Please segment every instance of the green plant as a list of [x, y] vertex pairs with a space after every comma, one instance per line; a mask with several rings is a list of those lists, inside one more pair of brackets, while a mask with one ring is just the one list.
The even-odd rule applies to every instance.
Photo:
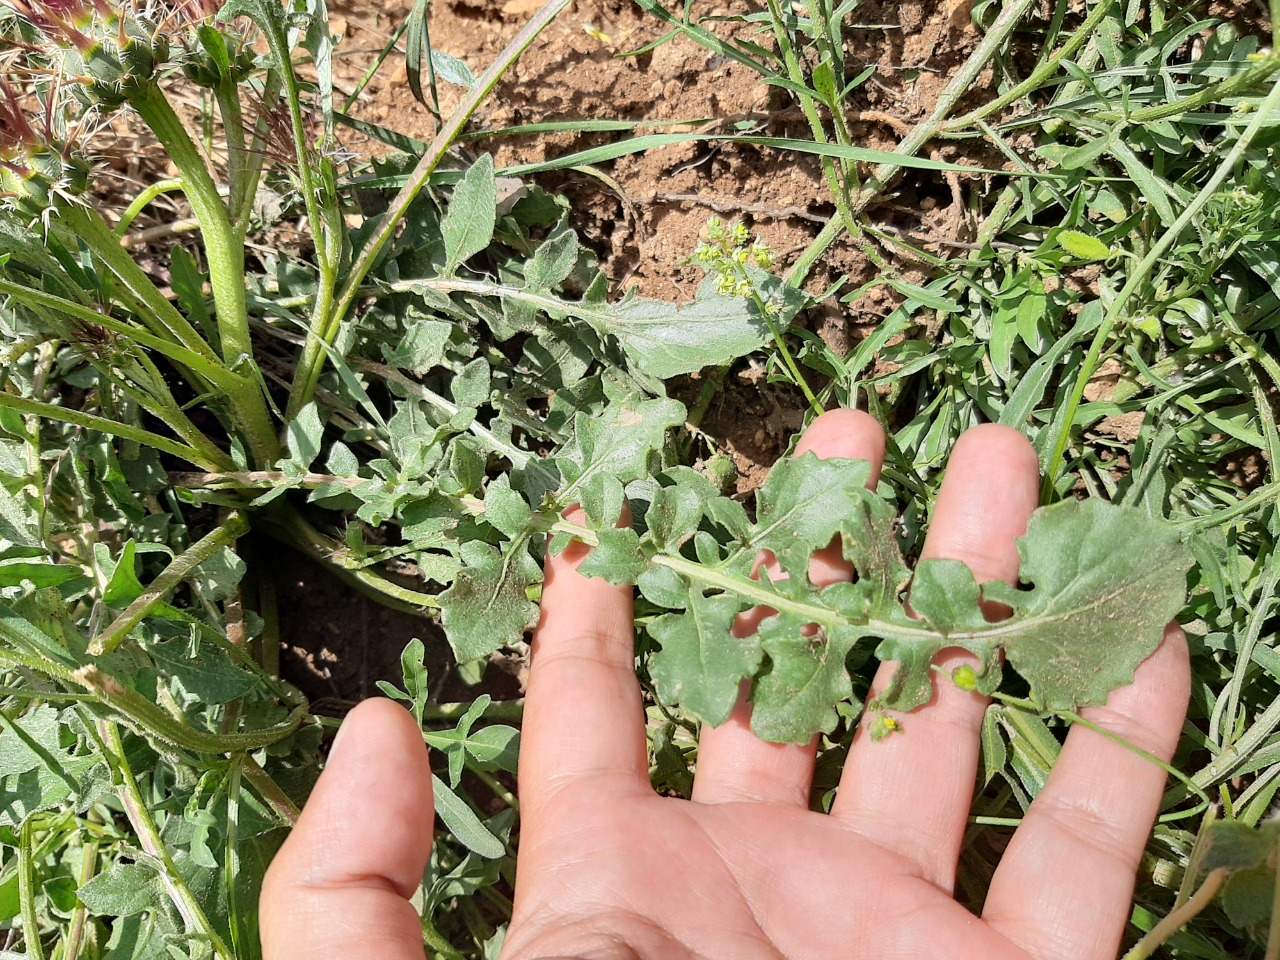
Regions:
[[[358, 125], [335, 103], [325, 5], [241, 0], [158, 25], [105, 3], [24, 3], [0, 20], [12, 48], [2, 93], [0, 497], [0, 924], [20, 923], [26, 956], [255, 956], [254, 884], [310, 786], [325, 725], [279, 673], [268, 541], [246, 541], [247, 529], [308, 553], [385, 602], [440, 619], [466, 676], [477, 679], [494, 650], [520, 647], [539, 598], [542, 553], [578, 538], [595, 546], [590, 573], [640, 585], [640, 666], [653, 688], [654, 780], [687, 793], [697, 724], [722, 719], [742, 678], [754, 680], [759, 732], [786, 741], [822, 731], [825, 784], [851, 734], [873, 652], [907, 663], [881, 706], [912, 707], [940, 644], [968, 646], [988, 667], [953, 680], [996, 692], [1001, 652], [1013, 669], [984, 730], [984, 769], [960, 885], [973, 902], [1005, 831], [1039, 789], [1074, 709], [1124, 682], [1182, 604], [1188, 548], [1197, 559], [1183, 621], [1197, 657], [1194, 716], [1134, 909], [1134, 938], [1186, 904], [1199, 870], [1195, 835], [1182, 828], [1221, 801], [1235, 824], [1258, 825], [1280, 788], [1274, 625], [1278, 486], [1273, 474], [1242, 490], [1222, 474], [1223, 459], [1257, 450], [1276, 463], [1277, 324], [1276, 58], [1195, 11], [1098, 0], [1080, 17], [1060, 3], [1046, 22], [1030, 2], [973, 5], [982, 36], [929, 112], [889, 154], [855, 144], [848, 124], [867, 73], [847, 55], [857, 2], [730, 14], [731, 41], [696, 10], [640, 3], [672, 32], [749, 66], [802, 110], [812, 140], [774, 137], [764, 120], [725, 132], [640, 134], [504, 172], [483, 152], [454, 171], [441, 162], [485, 131], [463, 131], [504, 70], [565, 3], [553, 0], [478, 79], [431, 51], [421, 4], [411, 24], [416, 73], [464, 86], [462, 104], [427, 145], [363, 124], [402, 153], [345, 167], [336, 153], [340, 129]], [[836, 215], [780, 279], [768, 250], [724, 226], [696, 256], [711, 274], [695, 302], [681, 307], [629, 297], [614, 303], [559, 200], [532, 186], [513, 204], [499, 204], [498, 182], [697, 138], [818, 156]], [[510, 907], [499, 881], [510, 876], [517, 704], [430, 702], [422, 643], [404, 653], [404, 698], [448, 764], [435, 787], [446, 826], [423, 897], [424, 936], [442, 957], [491, 955]], [[885, 486], [870, 494], [860, 465], [803, 458], [780, 466], [751, 509], [709, 480], [715, 440], [681, 430], [690, 415], [664, 382], [713, 367], [707, 403], [737, 360], [758, 351], [811, 405], [865, 405], [892, 428]], [[1031, 435], [1046, 467], [1045, 507], [1023, 546], [1029, 590], [987, 592], [1018, 612], [999, 626], [980, 617], [977, 586], [953, 565], [928, 561], [909, 571], [945, 454], [965, 426], [997, 419]], [[1002, 152], [1013, 169], [977, 207], [975, 242], [953, 258], [920, 248], [876, 220], [875, 205], [899, 179], [975, 169], [916, 155], [941, 139]], [[147, 184], [114, 226], [82, 199], [89, 182], [83, 129], [111, 110], [133, 110], [162, 143], [180, 176]], [[198, 241], [168, 249], [172, 299], [118, 241], [134, 215], [163, 192], [181, 191], [199, 224]], [[853, 303], [883, 284], [899, 299], [873, 332], [842, 357], [795, 324], [806, 307], [830, 297]], [[1228, 957], [1264, 928], [1206, 907], [1170, 945], [1188, 956]], [[1072, 647], [1082, 616], [1060, 607], [1076, 574], [1083, 608], [1106, 609], [1102, 577], [1119, 576], [1147, 601]], [[805, 293], [807, 278], [846, 236], [882, 270], [873, 284]], [[212, 163], [169, 96], [183, 82], [206, 92], [226, 162]], [[808, 553], [836, 538], [861, 574], [857, 585], [819, 593], [804, 576]], [[726, 624], [756, 603], [779, 610], [753, 639], [726, 646]], [[998, 90], [966, 113], [956, 107], [988, 67]], [[271, 238], [284, 216], [307, 225], [300, 252]], [[772, 550], [789, 580], [752, 579], [758, 550]], [[565, 121], [557, 127], [632, 134], [634, 123]], [[1199, 61], [1185, 57], [1191, 36], [1216, 28]], [[1094, 392], [1105, 361], [1120, 369], [1109, 392]], [[474, 788], [506, 809], [482, 818]], [[900, 596], [909, 579], [919, 620], [907, 618]], [[1133, 439], [1106, 431], [1141, 413]], [[245, 259], [248, 236], [264, 237], [268, 253]], [[1045, 669], [1065, 648], [1073, 670]], [[1044, 37], [1023, 60], [1024, 34]], [[615, 527], [626, 504], [635, 528]]]

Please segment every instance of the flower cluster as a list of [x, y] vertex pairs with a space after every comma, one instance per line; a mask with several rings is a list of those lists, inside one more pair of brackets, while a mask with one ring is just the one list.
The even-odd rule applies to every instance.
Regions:
[[708, 219], [705, 231], [706, 239], [698, 244], [692, 259], [715, 278], [717, 292], [722, 295], [759, 299], [765, 310], [775, 315], [779, 309], [776, 304], [765, 303], [760, 294], [758, 280], [752, 276], [752, 269], [767, 272], [771, 271], [777, 261], [773, 252], [764, 242], [752, 237], [747, 227], [740, 221], [727, 225], [717, 217]]

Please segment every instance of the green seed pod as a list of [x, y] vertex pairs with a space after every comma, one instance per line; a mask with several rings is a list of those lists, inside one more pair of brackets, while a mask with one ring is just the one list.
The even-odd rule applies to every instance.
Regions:
[[120, 52], [120, 63], [130, 77], [142, 80], [150, 80], [155, 74], [157, 63], [154, 50], [151, 45], [135, 40], [129, 40]]

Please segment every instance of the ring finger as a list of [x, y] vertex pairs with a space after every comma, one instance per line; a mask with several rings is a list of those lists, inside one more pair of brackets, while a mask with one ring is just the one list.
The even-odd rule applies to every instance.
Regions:
[[[980, 729], [987, 700], [935, 675], [931, 702], [901, 719], [903, 733], [875, 742], [864, 725], [853, 742], [832, 813], [869, 839], [918, 863], [924, 878], [947, 890], [951, 889], [971, 799], [978, 758]], [[970, 430], [959, 441], [951, 457], [921, 557], [953, 559], [966, 562], [979, 582], [1017, 579], [1019, 559], [1014, 541], [1023, 534], [1038, 497], [1038, 460], [1032, 447], [1021, 435], [1005, 427], [987, 425]], [[944, 650], [933, 663], [947, 672], [973, 659], [958, 649]], [[894, 671], [893, 663], [882, 664], [873, 685], [871, 699], [883, 692]]]

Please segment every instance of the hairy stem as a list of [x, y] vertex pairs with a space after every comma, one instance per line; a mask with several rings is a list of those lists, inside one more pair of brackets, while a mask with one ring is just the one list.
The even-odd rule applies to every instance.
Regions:
[[946, 132], [961, 130], [1001, 110], [1037, 90], [1056, 73], [1062, 62], [1076, 53], [1087, 41], [1115, 4], [1116, 0], [1100, 0], [1075, 32], [1058, 50], [1035, 69], [1030, 76], [1004, 94], [964, 115], [946, 122], [942, 129]]
[[1212, 903], [1231, 871], [1225, 869], [1220, 869], [1211, 872], [1206, 878], [1204, 883], [1190, 899], [1163, 919], [1149, 932], [1124, 956], [1121, 960], [1146, 960], [1164, 943], [1191, 920]]
[[22, 823], [19, 835], [18, 889], [20, 902], [20, 909], [25, 955], [32, 960], [46, 960], [41, 940], [39, 920], [36, 910], [36, 894], [34, 852], [34, 820], [29, 818]]
[[101, 656], [113, 652], [129, 636], [130, 632], [203, 563], [248, 531], [249, 523], [243, 515], [233, 512], [220, 526], [175, 558], [141, 595], [90, 645], [88, 653], [93, 656]]
[[233, 955], [213, 926], [174, 862], [152, 817], [126, 757], [118, 725], [102, 719], [98, 724], [99, 733], [109, 752], [108, 762], [118, 776], [118, 793], [127, 818], [142, 848], [154, 861], [165, 889], [178, 912], [182, 917], [188, 933], [194, 933], [207, 941], [217, 960], [235, 960]]
[[[186, 194], [199, 223], [207, 258], [223, 360], [233, 370], [243, 363], [252, 361], [253, 353], [247, 310], [243, 239], [233, 227], [227, 209], [210, 174], [206, 161], [158, 85], [152, 85], [130, 100], [133, 106], [162, 143], [181, 175]], [[275, 430], [262, 393], [251, 380], [245, 380], [248, 386], [228, 395], [233, 414], [255, 459], [262, 465], [273, 463], [280, 454]]]

